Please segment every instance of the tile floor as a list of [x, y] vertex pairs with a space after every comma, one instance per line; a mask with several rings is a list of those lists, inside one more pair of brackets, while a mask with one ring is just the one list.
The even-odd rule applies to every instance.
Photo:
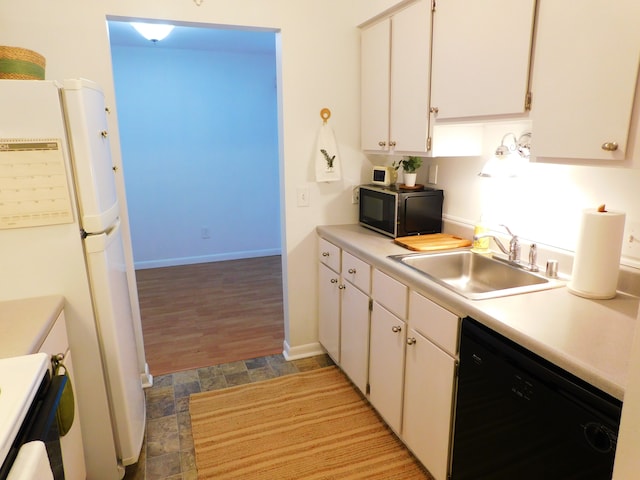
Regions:
[[153, 387], [146, 390], [147, 416], [146, 435], [138, 463], [127, 468], [124, 480], [196, 480], [197, 474], [189, 411], [189, 395], [193, 393], [215, 390], [333, 365], [327, 354], [298, 360], [286, 361], [282, 355], [273, 355], [243, 361], [235, 362], [159, 376], [155, 378]]

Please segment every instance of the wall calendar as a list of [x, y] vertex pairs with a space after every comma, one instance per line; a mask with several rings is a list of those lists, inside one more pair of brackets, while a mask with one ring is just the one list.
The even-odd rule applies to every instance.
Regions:
[[73, 212], [62, 144], [60, 139], [0, 139], [0, 229], [18, 228], [71, 223], [73, 219]]

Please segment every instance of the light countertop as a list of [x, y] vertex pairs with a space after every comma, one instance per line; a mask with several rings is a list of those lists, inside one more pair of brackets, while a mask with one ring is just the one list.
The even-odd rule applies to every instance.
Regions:
[[638, 313], [639, 297], [618, 292], [615, 298], [607, 300], [592, 300], [573, 295], [564, 287], [537, 292], [483, 300], [469, 300], [431, 281], [409, 268], [387, 258], [388, 255], [406, 254], [412, 252], [394, 243], [392, 239], [356, 225], [317, 226], [317, 234], [395, 278], [461, 317], [470, 316], [535, 353], [602, 390], [619, 399], [623, 399], [627, 378], [629, 357]]
[[0, 358], [7, 358], [34, 353], [38, 351], [64, 306], [64, 297], [56, 295], [21, 299], [0, 302]]

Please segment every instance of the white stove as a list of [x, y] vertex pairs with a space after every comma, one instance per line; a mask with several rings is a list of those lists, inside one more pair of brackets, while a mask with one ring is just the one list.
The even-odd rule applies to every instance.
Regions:
[[34, 399], [49, 365], [49, 357], [45, 352], [29, 355], [0, 359], [0, 412], [3, 412], [0, 416], [0, 466], [7, 456]]

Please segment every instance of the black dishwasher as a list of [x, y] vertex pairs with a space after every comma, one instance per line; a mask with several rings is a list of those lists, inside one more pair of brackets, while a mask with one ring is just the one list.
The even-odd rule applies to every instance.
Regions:
[[622, 402], [579, 379], [470, 318], [464, 318], [462, 326], [460, 360], [451, 471], [451, 480], [528, 480], [611, 479], [613, 467]]

